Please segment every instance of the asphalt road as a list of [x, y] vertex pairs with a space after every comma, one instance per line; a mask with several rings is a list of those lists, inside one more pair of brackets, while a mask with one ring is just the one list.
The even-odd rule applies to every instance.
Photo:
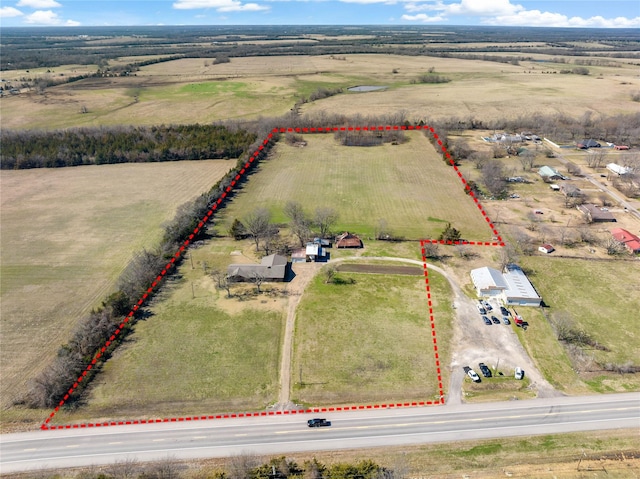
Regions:
[[640, 393], [574, 397], [563, 397], [473, 405], [472, 404], [330, 413], [322, 416], [334, 422], [332, 427], [308, 429], [305, 421], [314, 415], [304, 414], [178, 423], [21, 433], [0, 436], [0, 472], [5, 473], [27, 470], [113, 463], [131, 457], [144, 462], [170, 457], [178, 459], [231, 456], [246, 453], [265, 455], [297, 452], [395, 446], [436, 442], [622, 428], [640, 428]]

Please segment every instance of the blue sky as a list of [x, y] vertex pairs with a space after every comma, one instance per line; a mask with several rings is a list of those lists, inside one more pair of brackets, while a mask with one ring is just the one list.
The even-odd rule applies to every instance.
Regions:
[[640, 28], [640, 0], [549, 0], [545, 1], [487, 0], [170, 0], [2, 0], [0, 8], [0, 26], [53, 26], [177, 25], [340, 24], [382, 24], [540, 26], [549, 27], [615, 27]]

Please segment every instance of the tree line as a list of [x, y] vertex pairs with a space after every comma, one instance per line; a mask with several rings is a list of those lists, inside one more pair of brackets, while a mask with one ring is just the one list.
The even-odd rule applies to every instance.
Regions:
[[[53, 407], [58, 405], [71, 386], [100, 352], [99, 359], [88, 372], [66, 404], [76, 404], [103, 364], [129, 333], [135, 321], [145, 314], [141, 309], [137, 309], [128, 321], [124, 322], [125, 317], [148, 289], [184, 242], [245, 165], [248, 155], [244, 154], [238, 161], [235, 167], [230, 171], [208, 191], [179, 207], [173, 219], [164, 226], [164, 233], [159, 245], [154, 248], [137, 252], [116, 282], [116, 291], [104, 299], [101, 306], [94, 309], [77, 323], [68, 342], [60, 347], [57, 355], [31, 383], [24, 395], [16, 402], [34, 408]], [[268, 143], [261, 151], [254, 163], [262, 159], [267, 155], [272, 143]], [[205, 228], [200, 228], [198, 234], [190, 239], [191, 243], [200, 239], [205, 235]], [[259, 141], [248, 145], [247, 151], [254, 151], [263, 143]], [[175, 274], [175, 268], [170, 269], [167, 275]], [[116, 337], [105, 346], [105, 342], [112, 336]], [[174, 263], [177, 267], [182, 256]], [[147, 299], [157, 292], [157, 287]], [[102, 346], [107, 349], [101, 353]]]
[[49, 131], [3, 131], [0, 136], [2, 147], [0, 155], [0, 164], [2, 169], [20, 169], [120, 163], [233, 158], [241, 156], [249, 144], [256, 140], [256, 134], [244, 129], [233, 130], [221, 125], [193, 125], [181, 125], [142, 127], [128, 126], [89, 128]]

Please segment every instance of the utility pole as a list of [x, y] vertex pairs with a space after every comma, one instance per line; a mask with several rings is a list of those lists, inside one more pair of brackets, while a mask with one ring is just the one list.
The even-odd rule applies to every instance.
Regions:
[[496, 375], [498, 375], [499, 370], [498, 370], [500, 358], [498, 358], [495, 370]]

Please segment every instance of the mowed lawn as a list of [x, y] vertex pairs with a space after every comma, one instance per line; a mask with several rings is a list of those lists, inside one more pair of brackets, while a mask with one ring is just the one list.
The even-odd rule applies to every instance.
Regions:
[[[609, 351], [601, 351], [589, 347], [587, 353], [601, 363], [625, 364], [630, 363], [640, 365], [638, 353], [640, 349], [640, 323], [636, 320], [640, 306], [640, 265], [634, 262], [624, 261], [593, 261], [576, 259], [529, 257], [522, 260], [523, 265], [531, 270], [531, 280], [549, 308], [548, 315], [552, 317], [557, 314], [570, 315], [577, 329], [582, 329], [588, 333], [600, 344], [606, 347]], [[597, 390], [625, 390], [640, 388], [640, 382], [632, 375], [621, 376], [615, 373], [607, 374], [603, 372], [603, 376], [587, 382]], [[539, 356], [547, 355], [547, 351], [538, 351]]]
[[[294, 354], [292, 368], [293, 400], [310, 405], [366, 404], [401, 401], [430, 401], [440, 399], [424, 278], [412, 276], [350, 273], [338, 273], [338, 277], [347, 282], [353, 278], [355, 284], [325, 284], [323, 274], [319, 275], [307, 289], [297, 311]], [[439, 344], [448, 344], [451, 338], [451, 293], [449, 285], [440, 275], [430, 272], [430, 281], [435, 309], [434, 313]], [[440, 356], [441, 364], [447, 364], [447, 357]]]
[[1, 268], [2, 334], [0, 348], [0, 365], [2, 369], [1, 406], [6, 407], [24, 391], [25, 385], [43, 369], [61, 345], [70, 339], [70, 332], [78, 320], [92, 308], [99, 306], [102, 299], [112, 290], [115, 281], [134, 253], [156, 245], [162, 232], [161, 224], [173, 217], [177, 206], [207, 190], [233, 166], [233, 162], [221, 160], [207, 161], [89, 166], [55, 169], [37, 169], [22, 171], [2, 171], [0, 175], [2, 226]]
[[257, 170], [224, 210], [221, 228], [226, 231], [234, 218], [244, 218], [257, 206], [269, 208], [275, 221], [288, 222], [283, 210], [288, 200], [298, 201], [310, 214], [318, 207], [331, 207], [340, 214], [334, 231], [349, 231], [372, 237], [380, 219], [384, 219], [392, 233], [413, 240], [439, 236], [448, 221], [461, 231], [464, 238], [471, 240], [491, 240], [492, 232], [471, 198], [464, 193], [462, 184], [452, 168], [445, 164], [422, 132], [407, 132], [410, 141], [400, 145], [387, 144], [374, 147], [349, 147], [340, 145], [333, 134], [313, 134], [303, 135], [308, 145], [302, 148], [290, 146], [281, 140], [275, 147], [270, 159], [259, 164]]

